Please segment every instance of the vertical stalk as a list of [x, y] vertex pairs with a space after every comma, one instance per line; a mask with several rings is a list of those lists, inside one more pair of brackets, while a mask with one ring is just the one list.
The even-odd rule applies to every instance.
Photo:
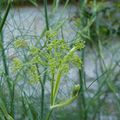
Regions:
[[[80, 119], [83, 120], [87, 120], [87, 116], [86, 105], [85, 94], [84, 96], [85, 89], [84, 91], [85, 85], [85, 78], [84, 71], [84, 67], [83, 67], [82, 67], [80, 71], [79, 69], [80, 83], [80, 90], [81, 88], [80, 93], [80, 101], [79, 99], [80, 107]], [[84, 66], [84, 48], [82, 52], [82, 57], [83, 65]]]
[[[96, 21], [95, 20], [96, 38], [98, 38], [97, 45], [98, 48], [97, 48], [98, 50], [97, 51], [98, 51], [98, 55], [99, 55], [100, 68], [102, 73], [104, 73], [104, 68], [103, 67], [104, 62], [102, 58], [102, 51], [101, 51], [101, 41], [100, 41], [100, 37], [99, 37], [99, 20], [97, 19], [96, 6], [97, 6], [97, 1], [95, 0], [93, 1], [94, 13], [93, 14], [96, 17]], [[96, 114], [98, 117], [97, 117], [98, 120], [102, 119], [100, 118], [100, 110], [101, 108], [98, 109], [98, 108], [96, 109]], [[98, 97], [98, 106], [101, 106], [101, 103], [100, 102], [101, 100], [100, 100], [100, 96]], [[101, 84], [99, 80], [96, 81], [98, 82], [98, 89], [100, 89], [100, 84]], [[96, 117], [96, 116], [95, 116]], [[96, 118], [95, 119], [96, 119]]]
[[51, 86], [51, 104], [50, 102], [51, 106], [54, 104], [54, 97], [53, 99], [54, 95], [54, 74], [52, 75]]
[[9, 69], [7, 63], [7, 61], [5, 51], [4, 44], [3, 35], [3, 31], [2, 33], [3, 29], [3, 28], [5, 24], [7, 18], [11, 7], [12, 2], [13, 1], [9, 0], [8, 3], [5, 13], [2, 20], [1, 19], [0, 26], [0, 43], [2, 51], [2, 58], [4, 70], [7, 83], [8, 88], [9, 90], [10, 96], [11, 100], [10, 98], [11, 102], [11, 108], [10, 106], [11, 110], [10, 113], [13, 118], [14, 118], [14, 107], [12, 102], [14, 98], [13, 97], [14, 94], [13, 93], [10, 81], [9, 74]]
[[[44, 86], [43, 81], [41, 81], [40, 77], [39, 80], [41, 87], [41, 106], [40, 119], [43, 120], [44, 108]], [[38, 75], [40, 75], [39, 67], [38, 64], [36, 64], [37, 72]], [[45, 79], [45, 78], [44, 77], [44, 79]]]
[[[41, 81], [41, 120], [43, 120], [44, 108], [44, 93], [45, 95], [44, 90], [45, 92], [44, 88], [46, 79], [46, 72], [45, 72], [43, 77], [43, 81]], [[47, 4], [47, 0], [44, 0], [44, 8], [45, 16], [46, 30], [49, 30], [49, 26], [48, 17]], [[46, 71], [47, 68], [45, 66], [44, 70]]]
[[51, 109], [47, 115], [46, 120], [49, 120], [51, 115], [53, 111], [53, 109]]
[[[79, 79], [80, 85], [80, 90], [81, 88], [80, 93], [80, 95], [78, 103], [79, 103], [80, 109], [80, 119], [83, 120], [87, 120], [87, 114], [86, 105], [85, 90], [85, 86], [86, 88], [85, 84], [85, 80], [84, 69], [85, 64], [84, 61], [84, 57], [85, 47], [82, 52], [82, 54], [81, 58], [83, 63], [82, 67], [79, 71], [79, 75], [80, 81]], [[87, 0], [79, 0], [79, 6], [80, 10], [79, 10], [81, 18], [82, 26], [80, 27], [84, 28], [85, 27], [87, 23], [87, 19], [84, 15], [84, 12], [85, 6], [87, 2]]]
[[44, 6], [45, 18], [46, 26], [46, 30], [49, 30], [49, 24], [48, 17], [47, 4], [47, 0], [44, 0]]
[[41, 120], [43, 120], [44, 108], [44, 85], [45, 84], [41, 83], [41, 99], [42, 97], [41, 102]]

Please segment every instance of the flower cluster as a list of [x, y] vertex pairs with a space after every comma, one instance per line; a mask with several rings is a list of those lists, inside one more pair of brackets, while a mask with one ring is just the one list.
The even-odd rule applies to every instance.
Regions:
[[25, 48], [29, 45], [28, 44], [25, 40], [20, 39], [16, 39], [18, 40], [15, 40], [14, 44], [16, 48]]

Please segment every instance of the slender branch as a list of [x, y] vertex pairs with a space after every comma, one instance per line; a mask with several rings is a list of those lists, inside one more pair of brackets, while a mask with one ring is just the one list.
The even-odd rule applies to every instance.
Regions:
[[64, 102], [62, 102], [58, 104], [51, 106], [50, 109], [52, 109], [64, 107], [69, 105], [79, 96], [77, 95], [75, 96], [73, 96], [73, 97], [69, 99]]

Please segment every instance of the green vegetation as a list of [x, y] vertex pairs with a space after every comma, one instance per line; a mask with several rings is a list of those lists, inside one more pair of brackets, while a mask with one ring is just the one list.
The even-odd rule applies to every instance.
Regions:
[[[70, 13], [65, 13], [72, 4], [69, 0], [64, 1], [62, 5], [60, 0], [53, 0], [50, 8], [48, 5], [48, 1], [44, 0], [43, 5], [44, 10], [42, 11], [44, 16], [44, 28], [39, 35], [35, 33], [31, 35], [28, 27], [26, 33], [19, 24], [15, 30], [19, 30], [20, 34], [17, 38], [9, 27], [10, 24], [6, 21], [13, 19], [14, 24], [16, 25], [15, 17], [10, 18], [9, 16], [14, 8], [13, 0], [9, 0], [4, 3], [0, 2], [0, 67], [0, 120], [107, 120], [110, 118], [116, 120], [120, 118], [120, 87], [119, 64], [120, 60], [119, 53], [120, 47], [119, 43], [120, 31], [120, 2], [114, 1], [81, 0], [76, 1], [72, 7], [75, 7], [76, 12]], [[35, 7], [39, 8], [39, 3], [35, 0], [29, 0], [28, 2], [32, 3]], [[4, 32], [8, 29], [12, 35], [12, 38]], [[61, 14], [58, 7], [62, 7], [62, 14]], [[56, 20], [55, 16], [59, 11], [59, 14]], [[71, 81], [70, 77], [71, 75], [75, 76]], [[72, 73], [69, 71], [74, 70]]]

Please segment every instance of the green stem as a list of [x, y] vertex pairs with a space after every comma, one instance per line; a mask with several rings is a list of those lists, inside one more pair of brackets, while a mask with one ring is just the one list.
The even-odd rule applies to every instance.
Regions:
[[[41, 109], [40, 116], [41, 120], [43, 119], [44, 109], [44, 85], [43, 80], [42, 82], [40, 78], [39, 77], [39, 81], [41, 86]], [[36, 64], [37, 72], [38, 75], [40, 76], [40, 73], [38, 64]], [[46, 79], [45, 77], [44, 80]]]
[[54, 103], [54, 74], [53, 74], [51, 82], [51, 105], [55, 104]]
[[47, 115], [46, 120], [49, 120], [53, 111], [53, 109], [51, 109]]
[[[81, 108], [80, 113], [80, 115], [81, 119], [86, 120], [87, 120], [87, 115], [86, 106], [86, 102], [84, 92], [85, 81], [84, 83], [85, 79], [84, 73], [84, 69], [83, 66], [81, 70], [79, 70], [80, 80], [80, 86], [81, 90], [80, 95], [80, 102], [79, 100]], [[84, 67], [84, 49], [82, 52], [82, 57], [83, 65]]]
[[47, 4], [47, 0], [44, 0], [44, 5], [45, 17], [46, 25], [46, 29], [49, 30], [49, 24], [48, 17]]
[[[40, 80], [41, 82], [40, 81], [41, 85], [41, 120], [43, 120], [44, 108], [44, 90], [45, 92], [44, 87], [46, 79], [46, 72], [45, 72], [43, 78], [43, 81]], [[48, 18], [47, 5], [47, 0], [44, 0], [44, 7], [45, 15], [46, 29], [49, 30], [49, 25]], [[46, 71], [47, 68], [45, 68], [45, 71]]]
[[7, 63], [5, 52], [4, 45], [3, 37], [2, 30], [6, 20], [9, 12], [10, 10], [11, 2], [8, 2], [7, 8], [4, 16], [0, 24], [0, 33], [1, 37], [0, 41], [1, 39], [0, 43], [2, 50], [2, 54], [3, 58], [2, 56], [3, 62], [3, 63], [5, 74], [8, 78], [9, 75]]
[[50, 111], [47, 116], [46, 120], [49, 120], [52, 113], [55, 108], [59, 108], [67, 106], [71, 104], [78, 96], [78, 94], [69, 99], [64, 102], [54, 105], [50, 107]]
[[57, 77], [54, 88], [53, 93], [54, 100], [53, 101], [53, 105], [55, 103], [56, 97], [57, 96], [60, 84], [60, 82], [62, 74], [61, 71], [62, 73], [61, 68], [65, 62], [68, 62], [66, 61], [68, 57], [76, 51], [76, 47], [73, 47], [63, 59], [63, 60], [59, 68], [58, 69]]
[[12, 2], [13, 1], [9, 0], [8, 3], [4, 16], [2, 20], [1, 19], [0, 28], [0, 43], [2, 51], [2, 57], [3, 65], [5, 73], [7, 84], [7, 85], [9, 89], [11, 100], [11, 112], [10, 112], [13, 118], [14, 116], [14, 107], [12, 103], [12, 101], [14, 98], [13, 97], [13, 93], [11, 88], [11, 84], [9, 80], [10, 80], [9, 77], [9, 68], [8, 68], [6, 56], [5, 51], [4, 44], [3, 35], [2, 31], [5, 24], [6, 20], [8, 16], [8, 14], [10, 10]]
[[79, 96], [77, 95], [75, 96], [73, 96], [73, 97], [69, 99], [64, 102], [51, 106], [50, 109], [52, 109], [64, 107], [69, 105]]
[[42, 97], [41, 102], [41, 120], [43, 120], [44, 108], [44, 86], [45, 85], [41, 84], [42, 89], [41, 90], [41, 95], [42, 93], [41, 99]]
[[6, 20], [11, 7], [12, 2], [10, 1], [12, 0], [9, 0], [8, 3], [6, 11], [1, 23], [0, 24], [0, 34], [2, 30]]
[[53, 92], [53, 98], [54, 96], [53, 101], [53, 105], [55, 102], [58, 91], [61, 78], [61, 71], [58, 70], [58, 73], [57, 78]]

